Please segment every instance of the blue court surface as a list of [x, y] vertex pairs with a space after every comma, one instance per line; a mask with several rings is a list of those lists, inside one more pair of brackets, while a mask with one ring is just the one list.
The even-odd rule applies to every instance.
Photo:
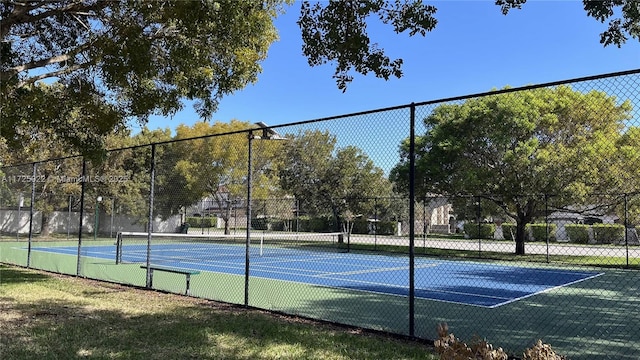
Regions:
[[[490, 308], [497, 307], [560, 287], [566, 286], [593, 278], [603, 274], [597, 272], [544, 268], [510, 266], [464, 261], [437, 260], [417, 257], [415, 261], [415, 297], [425, 299]], [[267, 248], [263, 250], [252, 247], [250, 251], [250, 276], [319, 286], [402, 296], [409, 296], [409, 262], [407, 256], [374, 255], [354, 253], [324, 252], [295, 249]], [[151, 263], [162, 266], [239, 275], [245, 275], [245, 249], [243, 245], [195, 244], [158, 244], [153, 246]], [[122, 245], [122, 263], [146, 263], [147, 245]], [[116, 246], [82, 246], [82, 256], [116, 260]], [[32, 250], [77, 255], [77, 247], [37, 247]]]

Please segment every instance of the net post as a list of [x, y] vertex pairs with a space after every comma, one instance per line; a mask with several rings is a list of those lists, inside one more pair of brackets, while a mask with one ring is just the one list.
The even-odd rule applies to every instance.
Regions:
[[263, 256], [263, 252], [264, 236], [264, 232], [261, 236], [260, 241], [260, 250], [259, 252], [260, 256]]

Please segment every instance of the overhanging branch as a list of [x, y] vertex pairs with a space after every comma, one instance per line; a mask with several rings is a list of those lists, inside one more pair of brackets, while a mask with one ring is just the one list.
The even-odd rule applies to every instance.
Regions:
[[79, 64], [63, 68], [57, 71], [47, 73], [36, 76], [30, 77], [25, 80], [18, 83], [17, 87], [19, 88], [29, 84], [31, 84], [44, 79], [53, 77], [57, 77], [80, 69], [88, 66], [90, 64], [86, 63], [87, 64]]
[[[35, 61], [10, 68], [4, 71], [0, 72], [0, 81], [5, 82], [20, 73], [29, 70], [42, 68], [49, 65], [61, 63], [71, 60], [78, 54], [79, 54], [90, 47], [91, 43], [89, 42], [74, 49], [69, 53]], [[51, 72], [28, 78], [20, 82], [19, 87], [49, 77], [61, 75], [77, 69], [89, 66], [92, 62], [87, 62], [82, 64], [65, 67], [59, 71]]]
[[81, 1], [77, 1], [71, 3], [66, 6], [43, 11], [34, 15], [30, 15], [29, 12], [35, 9], [47, 7], [53, 4], [49, 2], [44, 2], [38, 3], [38, 6], [30, 6], [20, 3], [15, 3], [15, 7], [9, 16], [0, 20], [0, 39], [4, 39], [10, 32], [13, 26], [19, 24], [23, 24], [34, 23], [46, 18], [67, 13], [71, 13], [87, 17], [96, 16], [95, 11], [106, 8], [112, 2], [108, 1], [97, 1], [96, 3], [87, 5]]

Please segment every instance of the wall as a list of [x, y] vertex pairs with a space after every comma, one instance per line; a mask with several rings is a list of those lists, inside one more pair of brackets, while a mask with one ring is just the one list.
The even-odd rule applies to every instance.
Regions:
[[[137, 219], [128, 215], [118, 214], [111, 215], [106, 213], [100, 213], [98, 221], [98, 229], [100, 234], [112, 234], [113, 236], [120, 231], [135, 231], [142, 232], [146, 231], [146, 224], [138, 221]], [[30, 217], [29, 208], [20, 210], [0, 210], [0, 232], [5, 233], [11, 233], [15, 234], [17, 230], [21, 234], [29, 234], [29, 221]], [[80, 216], [79, 212], [55, 211], [50, 214], [49, 225], [51, 233], [69, 234], [77, 234]], [[164, 220], [156, 218], [153, 225], [154, 232], [176, 232], [181, 223], [180, 216], [176, 215]], [[95, 215], [91, 212], [86, 212], [83, 217], [83, 232], [93, 232], [95, 225]], [[41, 228], [42, 214], [40, 211], [35, 211], [33, 219], [33, 228], [35, 233], [39, 233]]]

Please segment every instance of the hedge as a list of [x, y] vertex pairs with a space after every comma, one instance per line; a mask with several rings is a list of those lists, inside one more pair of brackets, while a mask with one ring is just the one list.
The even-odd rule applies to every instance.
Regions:
[[515, 240], [516, 232], [516, 224], [512, 223], [504, 223], [502, 224], [503, 236], [505, 240]]
[[395, 235], [397, 232], [397, 222], [393, 221], [381, 221], [377, 223], [377, 229], [376, 233], [378, 234], [385, 235]]
[[298, 220], [298, 230], [302, 232], [329, 232], [336, 231], [336, 228], [332, 219], [328, 218], [322, 218], [316, 217], [312, 218], [308, 217], [300, 217]]
[[564, 227], [571, 242], [586, 244], [589, 242], [589, 231], [588, 233], [589, 226], [582, 224], [568, 224]]
[[594, 238], [597, 243], [613, 243], [620, 242], [624, 240], [625, 226], [618, 224], [594, 224], [592, 226], [594, 234]]
[[[527, 224], [527, 229], [526, 233], [528, 234], [531, 241], [546, 241], [547, 237], [547, 224], [543, 223], [538, 223], [534, 224]], [[552, 223], [548, 224], [549, 232], [549, 240], [553, 242], [556, 238], [557, 225]]]
[[464, 230], [467, 235], [471, 238], [478, 239], [476, 238], [488, 239], [493, 238], [496, 229], [496, 225], [492, 223], [480, 223], [480, 236], [478, 236], [478, 223], [464, 223]]
[[268, 230], [269, 226], [269, 222], [267, 218], [252, 218], [251, 221], [251, 228], [255, 230]]
[[[391, 221], [378, 221], [376, 228], [376, 233], [380, 235], [395, 235], [396, 223]], [[352, 231], [353, 234], [368, 234], [372, 233], [369, 226], [376, 226], [365, 219], [357, 219], [354, 223]]]
[[[327, 232], [342, 231], [341, 226], [338, 231], [334, 224], [333, 218], [325, 217], [301, 217], [296, 220], [286, 220], [274, 218], [253, 218], [251, 222], [253, 230], [268, 230], [277, 231], [292, 230], [296, 229], [302, 232]], [[390, 221], [379, 221], [377, 224], [377, 234], [382, 235], [394, 235], [396, 228], [396, 222]], [[367, 234], [371, 233], [369, 226], [371, 224], [365, 219], [358, 219], [353, 222], [352, 234]], [[288, 228], [285, 224], [287, 222], [292, 229]]]
[[210, 227], [215, 227], [217, 224], [217, 218], [215, 217], [186, 217], [186, 223], [191, 227], [203, 227], [201, 228]]

